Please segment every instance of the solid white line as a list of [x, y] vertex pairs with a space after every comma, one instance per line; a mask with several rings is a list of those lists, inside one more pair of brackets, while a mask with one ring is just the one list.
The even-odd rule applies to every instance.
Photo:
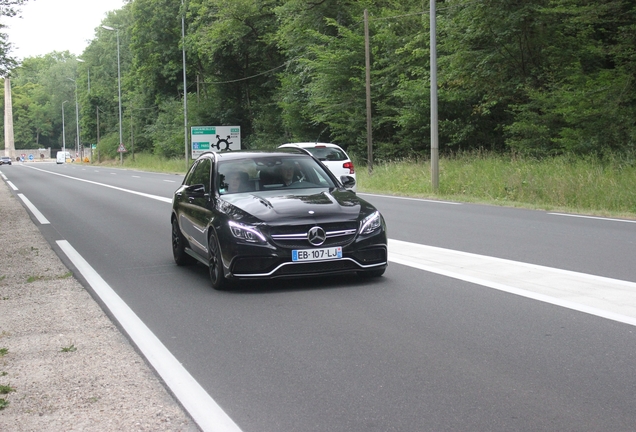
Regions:
[[547, 213], [551, 215], [561, 216], [572, 217], [589, 219], [593, 219], [607, 221], [625, 222], [630, 223], [636, 223], [636, 220], [618, 219], [612, 218], [598, 217], [582, 215], [569, 214], [559, 213]]
[[73, 263], [136, 345], [197, 424], [205, 432], [240, 432], [240, 428], [232, 420], [188, 372], [152, 332], [102, 278], [66, 240], [61, 240], [56, 242]]
[[531, 264], [406, 242], [389, 239], [389, 261], [407, 266], [522, 296], [636, 326], [636, 283]]
[[78, 178], [67, 175], [40, 169], [33, 167], [28, 167], [45, 173], [56, 175], [67, 178], [87, 183], [101, 186], [137, 195], [149, 198], [168, 203], [172, 203], [172, 199], [145, 193], [135, 191], [114, 186], [106, 184], [88, 180]]
[[462, 205], [462, 203], [456, 202], [451, 202], [438, 200], [426, 199], [406, 197], [387, 195], [376, 194], [366, 193], [359, 192], [358, 195], [374, 196], [377, 197], [397, 199], [403, 200], [418, 201], [425, 202], [442, 204], [457, 205]]
[[38, 209], [32, 204], [28, 198], [22, 194], [17, 194], [18, 196], [25, 204], [41, 224], [50, 224], [50, 223]]
[[6, 183], [15, 191], [19, 190], [17, 189], [19, 188], [12, 183], [12, 182], [7, 180]]
[[9, 179], [1, 172], [0, 171], [0, 175], [3, 179], [3, 180], [7, 181]]

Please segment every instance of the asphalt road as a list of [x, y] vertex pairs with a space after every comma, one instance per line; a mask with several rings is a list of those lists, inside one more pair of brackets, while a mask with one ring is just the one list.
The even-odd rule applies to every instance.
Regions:
[[[382, 278], [370, 281], [350, 276], [247, 284], [232, 292], [215, 292], [209, 287], [206, 268], [199, 266], [183, 268], [173, 264], [170, 246], [170, 197], [183, 177], [106, 168], [36, 163], [1, 168], [4, 175], [51, 223], [38, 226], [57, 251], [56, 240], [67, 240], [132, 309], [243, 431], [437, 431], [636, 430], [636, 335], [634, 326], [393, 263]], [[636, 224], [609, 220], [571, 217], [539, 211], [365, 196], [383, 212], [393, 239], [636, 282]], [[73, 270], [73, 264], [60, 252], [65, 263]]]

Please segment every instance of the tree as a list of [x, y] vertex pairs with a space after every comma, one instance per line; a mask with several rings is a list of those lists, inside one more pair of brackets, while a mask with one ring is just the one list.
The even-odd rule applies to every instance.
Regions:
[[[63, 100], [74, 101], [75, 91], [74, 83], [68, 79], [76, 74], [77, 63], [74, 56], [67, 52], [60, 53], [55, 52], [46, 55], [25, 59], [21, 65], [12, 70], [12, 90], [15, 143], [20, 148], [61, 147], [62, 139], [61, 134], [62, 128], [61, 113]], [[75, 138], [75, 115], [69, 115], [67, 121], [67, 137], [72, 143]], [[73, 102], [69, 106], [74, 106]]]
[[[16, 63], [14, 59], [10, 55], [11, 45], [5, 32], [6, 25], [0, 23], [0, 75], [7, 76], [12, 68], [15, 67]], [[19, 12], [19, 7], [24, 4], [27, 0], [0, 0], [0, 17], [4, 16], [11, 17], [16, 16]]]

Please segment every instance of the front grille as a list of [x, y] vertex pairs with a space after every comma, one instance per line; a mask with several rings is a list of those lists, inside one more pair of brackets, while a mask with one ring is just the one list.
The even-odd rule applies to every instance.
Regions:
[[331, 223], [321, 224], [307, 224], [303, 225], [274, 227], [271, 231], [271, 237], [273, 241], [277, 246], [288, 249], [307, 248], [317, 247], [309, 243], [307, 236], [308, 231], [315, 226], [319, 226], [326, 232], [326, 241], [318, 247], [330, 247], [347, 245], [353, 241], [357, 232], [357, 222], [352, 222]]
[[335, 261], [322, 261], [307, 263], [301, 263], [285, 266], [281, 268], [276, 272], [276, 276], [305, 275], [354, 270], [359, 270], [359, 267], [354, 262], [347, 260], [339, 260]]

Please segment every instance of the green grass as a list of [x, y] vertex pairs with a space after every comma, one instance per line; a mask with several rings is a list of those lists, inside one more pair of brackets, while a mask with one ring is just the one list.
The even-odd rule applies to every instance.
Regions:
[[0, 394], [8, 394], [15, 391], [15, 389], [9, 386], [4, 385], [0, 385]]
[[72, 344], [66, 347], [62, 347], [61, 349], [61, 352], [74, 352], [78, 349], [73, 345], [75, 344]]
[[29, 276], [27, 279], [27, 283], [32, 283], [42, 279], [44, 279], [44, 277], [42, 276]]
[[[0, 385], [0, 394], [5, 395], [15, 391], [15, 389], [7, 385]], [[2, 410], [7, 407], [9, 406], [9, 401], [3, 398], [0, 398], [0, 410]], [[9, 352], [8, 348], [0, 348], [0, 358], [4, 356]], [[0, 371], [0, 376], [6, 376], [7, 374], [6, 372], [2, 371], [1, 373]]]
[[121, 166], [119, 158], [112, 160], [104, 160], [98, 165], [105, 166], [121, 167], [145, 171], [150, 171], [170, 173], [180, 173], [182, 174], [186, 172], [185, 160], [182, 158], [174, 158], [170, 159], [146, 153], [137, 153], [134, 158], [134, 162], [130, 155], [126, 155]]
[[430, 162], [409, 160], [374, 165], [373, 174], [369, 175], [366, 165], [357, 164], [358, 191], [368, 192], [420, 197], [435, 199], [494, 204], [603, 215], [636, 218], [636, 161], [617, 158], [605, 159], [563, 156], [540, 160], [529, 158], [473, 153], [468, 153], [449, 158], [441, 158], [439, 164], [439, 190], [434, 194], [431, 183]]
[[[355, 161], [359, 192], [364, 192], [466, 202], [482, 203], [636, 219], [636, 160], [634, 156], [610, 156], [604, 159], [594, 157], [560, 156], [542, 159], [512, 155], [502, 155], [483, 152], [463, 152], [450, 157], [441, 157], [439, 164], [439, 189], [434, 193], [431, 184], [430, 161], [406, 160], [375, 164], [372, 175], [368, 175], [366, 163]], [[134, 162], [128, 154], [124, 161], [124, 168], [184, 174], [185, 170], [185, 159], [168, 159], [146, 154], [136, 154]], [[102, 163], [106, 165], [119, 166], [119, 159]]]

